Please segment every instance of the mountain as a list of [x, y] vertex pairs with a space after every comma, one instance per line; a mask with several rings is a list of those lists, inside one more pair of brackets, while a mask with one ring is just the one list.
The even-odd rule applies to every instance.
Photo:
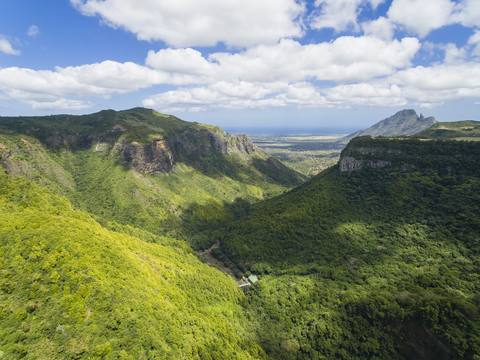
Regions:
[[257, 275], [259, 280], [253, 287], [245, 290], [258, 324], [261, 346], [273, 358], [291, 359], [318, 358], [371, 359], [474, 359], [480, 355], [479, 338], [480, 273], [478, 260], [480, 253], [478, 209], [480, 205], [480, 144], [476, 142], [438, 141], [424, 141], [412, 139], [357, 137], [343, 150], [339, 163], [289, 192], [267, 201], [252, 205], [243, 216], [210, 234], [210, 240], [220, 242], [219, 250], [243, 271]]
[[426, 129], [418, 133], [418, 137], [445, 138], [457, 139], [464, 140], [476, 140], [473, 138], [480, 138], [480, 121], [467, 120], [465, 121], [445, 122], [437, 123]]
[[406, 109], [396, 113], [396, 114], [385, 119], [366, 129], [358, 131], [345, 137], [338, 141], [338, 143], [346, 145], [349, 141], [355, 137], [369, 135], [374, 137], [379, 136], [410, 135], [418, 133], [427, 128], [437, 123], [434, 117], [429, 117], [425, 118], [421, 113], [419, 117], [413, 109]]
[[98, 221], [105, 223], [110, 221], [142, 228], [153, 233], [183, 238], [191, 238], [189, 230], [200, 226], [213, 219], [220, 221], [233, 216], [234, 209], [246, 202], [251, 203], [282, 192], [303, 181], [304, 177], [254, 145], [246, 135], [230, 135], [219, 128], [195, 123], [190, 123], [143, 107], [118, 112], [110, 110], [83, 116], [61, 115], [42, 117], [0, 117], [0, 164], [3, 171], [15, 177], [21, 175], [50, 189], [58, 195], [67, 197], [74, 207], [96, 215]]
[[[156, 358], [229, 359], [478, 359], [480, 355], [480, 219], [480, 142], [412, 137], [354, 137], [342, 152], [339, 163], [305, 182], [300, 175], [252, 145], [247, 135], [229, 135], [218, 128], [185, 121], [147, 109], [138, 108], [119, 112], [110, 110], [90, 115], [0, 118], [0, 267], [0, 358], [11, 359], [152, 359]], [[240, 288], [240, 277], [250, 281]]]

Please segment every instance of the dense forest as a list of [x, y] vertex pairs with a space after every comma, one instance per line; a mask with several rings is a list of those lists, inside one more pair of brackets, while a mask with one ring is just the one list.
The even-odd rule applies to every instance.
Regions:
[[[221, 129], [185, 122], [143, 108], [120, 112], [107, 111], [82, 117], [0, 118], [0, 260], [0, 359], [31, 359], [157, 359], [480, 359], [480, 218], [480, 143], [429, 138], [407, 137], [357, 137], [343, 150], [339, 163], [298, 186], [305, 178], [250, 144], [248, 137], [226, 135]], [[236, 280], [206, 263], [200, 254], [214, 245], [209, 255], [224, 263]], [[241, 289], [235, 281], [256, 274], [258, 281]]]
[[365, 137], [352, 140], [342, 154], [342, 158], [355, 156], [365, 166], [357, 171], [340, 171], [340, 165], [333, 167], [288, 193], [249, 207], [242, 218], [208, 234], [205, 239], [220, 240], [223, 254], [236, 264], [241, 270], [259, 275], [261, 280], [246, 291], [259, 324], [262, 346], [273, 358], [304, 359], [330, 358], [347, 359], [423, 359], [477, 358], [480, 353], [479, 304], [480, 227], [479, 210], [480, 201], [479, 156], [480, 146], [473, 142], [443, 141], [425, 141], [409, 139], [375, 139]]

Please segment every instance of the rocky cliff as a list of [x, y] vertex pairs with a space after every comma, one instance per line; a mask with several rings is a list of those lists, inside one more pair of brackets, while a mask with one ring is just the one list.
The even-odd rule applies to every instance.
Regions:
[[431, 140], [425, 141], [412, 138], [373, 138], [369, 136], [364, 136], [353, 138], [342, 152], [339, 161], [339, 171], [344, 172], [358, 171], [366, 167], [375, 168], [391, 167], [392, 171], [409, 171], [414, 170], [422, 171], [426, 169], [432, 170], [442, 173], [476, 174], [480, 165], [480, 145], [475, 141], [470, 142], [450, 140]]
[[188, 154], [202, 152], [208, 152], [214, 150], [218, 151], [224, 154], [230, 154], [235, 153], [241, 155], [251, 155], [256, 152], [256, 148], [249, 137], [245, 134], [237, 134], [233, 135], [225, 132], [219, 128], [207, 129], [196, 126], [188, 126], [185, 130], [176, 136], [173, 142], [176, 148], [181, 148]]
[[132, 169], [138, 172], [153, 174], [156, 173], [170, 172], [174, 167], [174, 161], [173, 152], [170, 145], [170, 141], [165, 138], [159, 138], [153, 140], [151, 143], [144, 145], [134, 142], [128, 145], [124, 139], [115, 144], [116, 149], [118, 149], [121, 159], [132, 164]]

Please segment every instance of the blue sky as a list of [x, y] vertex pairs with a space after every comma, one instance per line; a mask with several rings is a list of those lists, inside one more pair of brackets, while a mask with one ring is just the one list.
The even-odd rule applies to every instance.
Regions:
[[219, 125], [227, 129], [255, 128], [344, 129], [348, 132], [368, 126], [404, 108], [411, 108], [442, 121], [469, 119], [479, 120], [480, 100], [480, 0], [317, 0], [313, 1], [287, 0], [178, 0], [174, 1], [154, 0], [3, 0], [0, 4], [0, 115], [39, 115], [63, 113], [84, 114], [110, 108], [120, 110], [138, 106], [149, 107], [187, 120]]

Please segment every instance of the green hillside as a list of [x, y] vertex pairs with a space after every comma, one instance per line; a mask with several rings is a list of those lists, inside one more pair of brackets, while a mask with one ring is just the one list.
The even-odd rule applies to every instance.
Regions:
[[478, 212], [480, 204], [480, 147], [478, 143], [451, 141], [427, 141], [361, 137], [351, 141], [343, 153], [339, 164], [286, 194], [252, 206], [242, 218], [217, 231], [211, 241], [220, 240], [222, 252], [242, 269], [260, 275], [260, 281], [245, 292], [250, 300], [255, 318], [259, 320], [259, 334], [265, 351], [277, 359], [477, 359], [480, 355], [480, 330], [478, 312], [480, 297], [480, 249]]
[[[128, 227], [119, 232], [109, 230], [96, 222], [86, 213], [73, 209], [67, 201], [24, 179], [0, 175], [0, 262], [1, 268], [0, 293], [0, 358], [5, 359], [101, 359], [177, 358], [202, 359], [241, 359], [258, 358], [262, 353], [250, 328], [245, 298], [231, 278], [200, 262], [187, 245], [180, 241], [161, 237]], [[121, 228], [110, 223], [110, 227]]]
[[438, 123], [424, 130], [417, 135], [420, 137], [443, 138], [447, 138], [465, 140], [475, 140], [480, 139], [480, 121], [467, 120], [466, 121], [444, 122]]
[[[121, 112], [105, 111], [90, 115], [0, 119], [0, 359], [118, 359], [408, 359], [480, 359], [480, 194], [480, 142], [412, 137], [355, 137], [342, 152], [339, 163], [305, 182], [303, 177], [253, 145], [246, 135], [229, 135], [219, 128], [188, 122], [140, 108]], [[194, 250], [203, 250], [215, 245], [204, 257], [221, 268], [229, 265], [235, 277], [257, 275], [259, 281], [240, 289], [232, 278], [200, 260]], [[455, 130], [468, 132], [472, 123], [464, 123]]]
[[303, 181], [304, 177], [253, 145], [247, 135], [229, 135], [219, 128], [187, 122], [146, 109], [138, 108], [119, 112], [111, 110], [84, 116], [59, 115], [46, 117], [0, 117], [0, 164], [5, 172], [13, 176], [21, 175], [38, 182], [60, 195], [67, 197], [75, 207], [95, 215], [100, 222], [112, 221], [135, 226], [157, 234], [186, 238], [191, 235], [191, 231], [213, 220], [222, 221], [231, 218], [238, 203], [246, 202], [250, 203], [278, 194]]

